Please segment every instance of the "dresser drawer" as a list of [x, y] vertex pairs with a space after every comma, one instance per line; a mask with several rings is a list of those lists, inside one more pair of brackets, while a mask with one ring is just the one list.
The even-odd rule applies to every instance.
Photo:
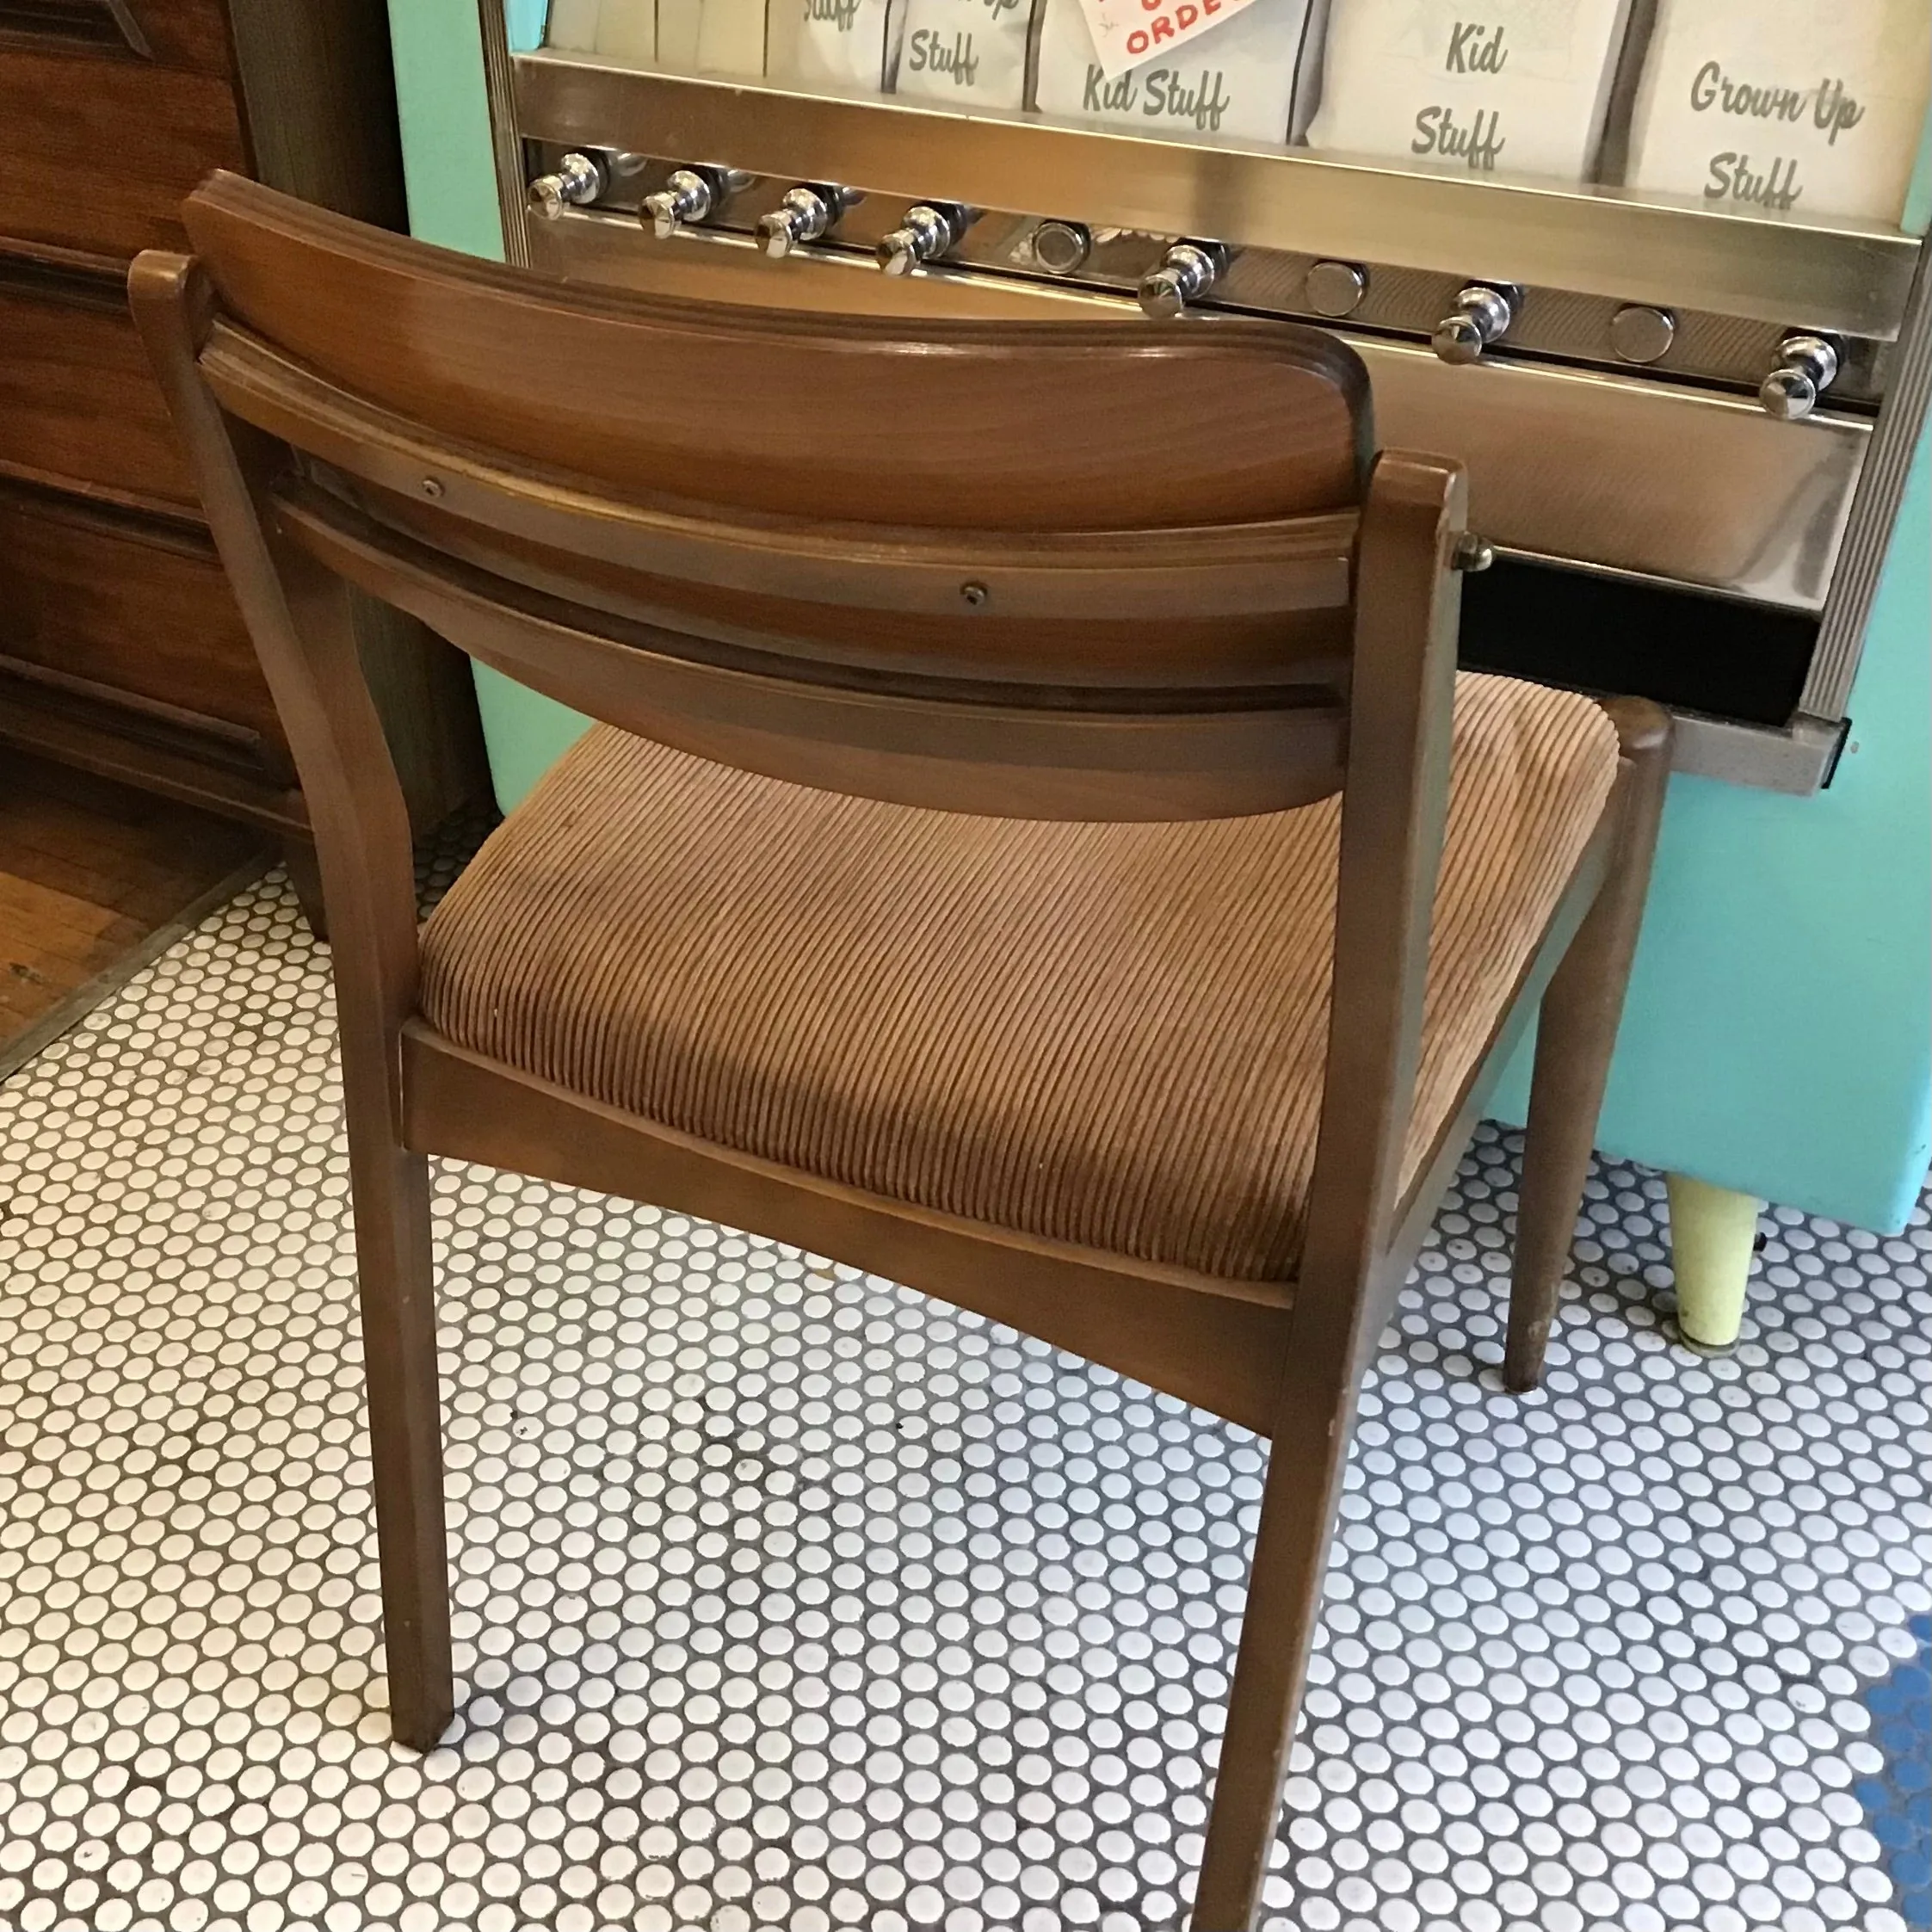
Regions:
[[282, 735], [250, 639], [210, 542], [201, 534], [0, 487], [0, 657], [41, 668], [59, 678], [250, 730], [278, 744]]
[[0, 45], [30, 47], [45, 52], [79, 52], [144, 61], [226, 77], [231, 71], [227, 22], [221, 0], [0, 0]]
[[59, 484], [72, 483], [109, 497], [194, 507], [194, 493], [160, 392], [124, 302], [114, 303], [112, 285], [61, 293], [57, 278], [0, 257], [0, 472]]
[[0, 37], [0, 236], [100, 254], [127, 256], [145, 247], [185, 247], [177, 214], [181, 200], [211, 169], [245, 166], [243, 137], [233, 93], [224, 77], [112, 55], [40, 52], [39, 46]]

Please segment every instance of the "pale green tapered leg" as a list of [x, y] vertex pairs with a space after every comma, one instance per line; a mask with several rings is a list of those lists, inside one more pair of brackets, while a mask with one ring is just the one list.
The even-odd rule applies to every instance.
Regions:
[[1761, 1206], [1756, 1198], [1672, 1172], [1667, 1177], [1679, 1331], [1694, 1347], [1728, 1349], [1739, 1334]]

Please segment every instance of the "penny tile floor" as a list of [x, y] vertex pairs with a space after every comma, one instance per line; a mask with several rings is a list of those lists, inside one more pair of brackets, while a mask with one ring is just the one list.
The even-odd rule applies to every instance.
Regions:
[[[460, 1718], [424, 1759], [389, 1745], [327, 962], [273, 877], [183, 941], [0, 1092], [0, 1924], [25, 1932], [592, 1929], [1152, 1932], [1183, 1924], [1235, 1643], [1263, 1454], [1243, 1432], [1006, 1330], [807, 1254], [676, 1215], [448, 1164], [437, 1178]], [[1464, 1166], [1369, 1378], [1268, 1903], [1268, 1925], [1310, 1932], [1902, 1931], [1923, 1886], [1923, 1620], [1932, 1610], [1932, 1223], [1894, 1240], [1771, 1213], [1741, 1348], [1711, 1361], [1673, 1346], [1658, 1177], [1614, 1163], [1596, 1170], [1545, 1391], [1509, 1398], [1497, 1383], [1517, 1140], [1485, 1128]]]

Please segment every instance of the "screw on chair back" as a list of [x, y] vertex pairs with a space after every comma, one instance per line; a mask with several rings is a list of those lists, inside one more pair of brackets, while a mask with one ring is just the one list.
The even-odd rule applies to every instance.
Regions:
[[[1357, 357], [1310, 330], [1238, 323], [1151, 330], [1119, 321], [942, 322], [738, 309], [565, 284], [460, 258], [218, 174], [183, 212], [194, 257], [145, 254], [130, 275], [138, 317], [247, 618], [314, 812], [339, 994], [392, 1722], [426, 1747], [451, 1716], [452, 1678], [426, 1156], [435, 1152], [689, 1210], [833, 1254], [1085, 1354], [1270, 1436], [1275, 1445], [1194, 1922], [1198, 1932], [1248, 1926], [1258, 1900], [1347, 1448], [1355, 1388], [1421, 1238], [1513, 1044], [1542, 1003], [1507, 1373], [1534, 1380], [1579, 1199], [1668, 764], [1668, 724], [1652, 708], [1515, 689], [1510, 715], [1557, 719], [1548, 786], [1509, 793], [1543, 753], [1527, 725], [1494, 759], [1508, 796], [1565, 805], [1546, 829], [1531, 808], [1486, 847], [1484, 826], [1465, 825], [1459, 876], [1533, 861], [1507, 950], [1462, 902], [1438, 954], [1488, 966], [1490, 991], [1419, 1104], [1451, 764], [1464, 487], [1454, 462], [1373, 451], [1367, 380]], [[1001, 825], [1260, 824], [1307, 887], [1308, 1164], [1288, 1279], [1129, 1252], [845, 1178], [657, 1119], [432, 1025], [420, 996], [408, 827], [348, 610], [350, 586], [414, 614], [476, 659], [688, 762], [889, 806], [890, 824], [920, 830], [851, 856], [905, 886], [907, 858], [951, 814]], [[995, 1138], [1035, 1101], [1054, 1018], [987, 1089]], [[1169, 1014], [1145, 1015], [1142, 1040], [1170, 1069], [1198, 1056]], [[1268, 958], [1246, 984], [1256, 1038], [1270, 1034]], [[1071, 1170], [1104, 1168], [1107, 1126]], [[768, 784], [764, 834], [789, 836]], [[568, 869], [571, 826], [543, 849]]]

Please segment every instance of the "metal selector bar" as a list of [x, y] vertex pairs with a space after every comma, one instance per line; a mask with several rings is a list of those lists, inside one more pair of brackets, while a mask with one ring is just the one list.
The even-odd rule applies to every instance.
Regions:
[[1526, 287], [1752, 321], [1774, 328], [1799, 320], [1818, 334], [1892, 340], [1904, 319], [1921, 245], [1917, 238], [1855, 222], [1810, 223], [1655, 201], [1614, 188], [1518, 182], [1326, 157], [1304, 150], [1219, 143], [1200, 148], [1133, 132], [969, 114], [903, 98], [862, 99], [742, 80], [616, 67], [552, 49], [512, 57], [519, 133], [563, 149], [615, 144], [657, 154], [730, 154], [734, 164], [778, 182], [843, 181], [882, 194], [904, 183], [886, 155], [904, 155], [944, 199], [1001, 213], [1062, 213], [1100, 233], [1214, 234], [1232, 246], [1486, 281], [1499, 274]]

